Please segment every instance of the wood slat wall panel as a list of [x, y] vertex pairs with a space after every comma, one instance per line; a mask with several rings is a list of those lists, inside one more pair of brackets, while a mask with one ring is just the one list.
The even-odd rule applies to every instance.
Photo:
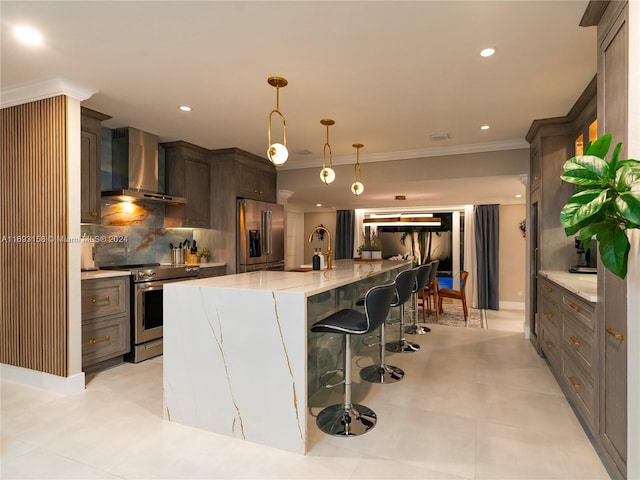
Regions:
[[2, 109], [2, 140], [0, 166], [0, 328], [1, 337], [0, 362], [66, 377], [68, 372], [67, 347], [68, 338], [67, 291], [67, 152], [67, 96], [60, 96]]

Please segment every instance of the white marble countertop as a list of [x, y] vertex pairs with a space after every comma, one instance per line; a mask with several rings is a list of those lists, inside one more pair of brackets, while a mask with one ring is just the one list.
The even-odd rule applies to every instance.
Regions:
[[540, 270], [539, 274], [573, 293], [590, 302], [597, 303], [597, 275], [593, 274], [576, 274], [565, 271], [549, 270]]
[[104, 278], [116, 277], [125, 276], [130, 276], [130, 271], [110, 270], [102, 270], [98, 270], [88, 271], [81, 271], [81, 280], [97, 279]]
[[[307, 297], [340, 287], [367, 277], [371, 275], [385, 272], [403, 265], [411, 265], [411, 261], [396, 261], [384, 260], [380, 262], [356, 262], [352, 260], [336, 260], [332, 270], [311, 271], [305, 272], [275, 271], [259, 271], [180, 282], [181, 287], [192, 287], [197, 288], [204, 287], [249, 290], [264, 290], [297, 293], [302, 293]], [[171, 288], [171, 284], [164, 287]]]

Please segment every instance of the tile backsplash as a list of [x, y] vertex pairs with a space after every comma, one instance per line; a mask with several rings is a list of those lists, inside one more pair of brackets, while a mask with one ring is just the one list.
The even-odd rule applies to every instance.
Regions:
[[164, 214], [164, 205], [159, 203], [143, 202], [134, 204], [103, 199], [101, 216], [102, 220], [102, 225], [81, 225], [81, 235], [95, 240], [95, 259], [98, 266], [146, 263], [171, 263], [170, 243], [177, 247], [180, 242], [193, 241], [193, 229], [187, 228], [163, 228]]

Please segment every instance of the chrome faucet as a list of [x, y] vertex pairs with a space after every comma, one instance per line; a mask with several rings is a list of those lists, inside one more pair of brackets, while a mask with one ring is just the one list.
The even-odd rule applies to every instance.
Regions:
[[320, 225], [315, 227], [309, 235], [308, 242], [311, 243], [313, 238], [314, 234], [320, 231], [324, 231], [327, 233], [328, 241], [328, 245], [326, 255], [327, 253], [327, 268], [328, 270], [332, 269], [332, 260], [331, 239], [331, 235], [328, 229], [322, 225]]

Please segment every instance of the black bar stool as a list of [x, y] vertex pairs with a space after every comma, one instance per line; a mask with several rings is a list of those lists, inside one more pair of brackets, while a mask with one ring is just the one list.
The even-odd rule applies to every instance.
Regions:
[[[431, 331], [431, 329], [425, 326], [418, 325], [417, 321], [418, 313], [418, 293], [425, 289], [429, 281], [431, 269], [432, 271], [433, 262], [432, 262], [419, 266], [417, 270], [416, 280], [412, 292], [413, 324], [405, 328], [405, 333], [408, 334], [420, 335], [425, 334]], [[423, 307], [426, 308], [426, 301]]]
[[[403, 379], [405, 372], [401, 369], [395, 366], [385, 364], [385, 322], [381, 322], [379, 329], [379, 342], [365, 345], [370, 346], [379, 345], [379, 363], [361, 369], [360, 376], [363, 380], [373, 383], [383, 384], [394, 383]], [[394, 297], [390, 306], [396, 306], [397, 290], [394, 290]], [[397, 275], [396, 280], [396, 288], [397, 286]]]
[[374, 427], [377, 421], [376, 413], [367, 407], [351, 403], [351, 365], [352, 361], [351, 346], [351, 335], [361, 335], [366, 334], [378, 328], [385, 320], [388, 314], [396, 286], [392, 283], [385, 285], [372, 287], [366, 294], [364, 300], [365, 313], [350, 309], [341, 310], [326, 318], [317, 322], [311, 327], [311, 331], [316, 332], [344, 334], [344, 396], [342, 404], [336, 404], [325, 408], [317, 416], [316, 423], [323, 432], [335, 436], [356, 436], [365, 433]]
[[404, 337], [404, 305], [411, 297], [414, 286], [416, 280], [417, 268], [406, 270], [398, 274], [395, 279], [396, 291], [394, 302], [390, 307], [400, 307], [399, 340], [386, 343], [386, 350], [397, 353], [410, 352], [414, 352], [420, 349], [419, 345], [415, 343], [406, 341]]

